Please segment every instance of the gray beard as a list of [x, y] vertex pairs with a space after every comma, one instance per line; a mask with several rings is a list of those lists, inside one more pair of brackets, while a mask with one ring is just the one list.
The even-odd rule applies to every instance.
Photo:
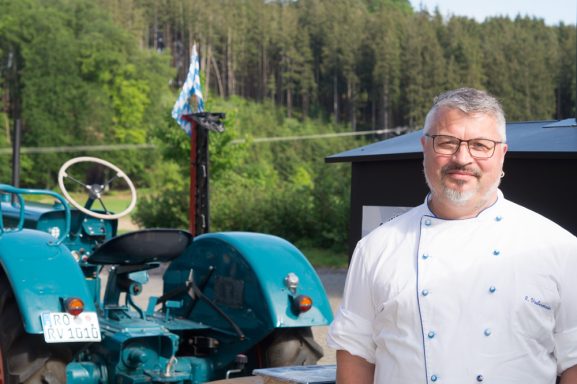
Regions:
[[[452, 189], [442, 184], [442, 195], [456, 205], [463, 206], [477, 194], [477, 190], [465, 191], [460, 191]], [[498, 189], [501, 179], [497, 179], [492, 188], [487, 191], [486, 195], [480, 203], [482, 205], [484, 201], [486, 201], [488, 196], [493, 192]], [[437, 194], [435, 190], [433, 189], [426, 172], [424, 172], [425, 175], [425, 179], [430, 191], [433, 196]]]
[[443, 187], [442, 194], [448, 199], [452, 202], [457, 205], [464, 205], [475, 195], [476, 191], [471, 191], [463, 192], [448, 188], [449, 187]]
[[[452, 202], [457, 205], [464, 205], [475, 195], [476, 191], [475, 190], [463, 192], [456, 190], [452, 189], [446, 186], [442, 185], [442, 190], [441, 192], [443, 196]], [[436, 190], [433, 187], [426, 172], [424, 172], [425, 176], [425, 179], [430, 191], [433, 196], [437, 194]]]

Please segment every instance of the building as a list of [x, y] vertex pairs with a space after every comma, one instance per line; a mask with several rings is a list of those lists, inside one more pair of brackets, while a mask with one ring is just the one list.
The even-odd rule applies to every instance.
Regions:
[[[577, 236], [577, 126], [575, 118], [557, 121], [533, 121], [507, 124], [507, 140], [509, 147], [504, 166], [505, 176], [500, 187], [506, 197], [551, 219]], [[422, 169], [422, 156], [420, 140], [421, 130], [330, 156], [325, 159], [327, 163], [352, 162], [351, 209], [349, 232], [349, 248], [351, 252], [359, 238], [381, 223], [423, 202], [428, 191]]]

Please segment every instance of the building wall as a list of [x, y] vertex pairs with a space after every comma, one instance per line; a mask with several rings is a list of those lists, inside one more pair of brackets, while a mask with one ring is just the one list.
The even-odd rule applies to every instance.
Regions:
[[[506, 159], [504, 170], [506, 174], [502, 181], [501, 188], [506, 198], [529, 208], [549, 218], [577, 236], [577, 159], [552, 159], [536, 158], [526, 159], [510, 156]], [[363, 220], [363, 206], [388, 206], [412, 207], [422, 203], [428, 191], [422, 171], [422, 156], [413, 159], [361, 162], [352, 162], [351, 213], [349, 235], [349, 249], [351, 254], [356, 244], [361, 237]]]

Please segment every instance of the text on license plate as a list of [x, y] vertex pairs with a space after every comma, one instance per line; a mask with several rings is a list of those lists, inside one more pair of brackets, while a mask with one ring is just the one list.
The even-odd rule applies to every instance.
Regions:
[[52, 312], [50, 313], [43, 313], [41, 316], [44, 338], [47, 343], [78, 342], [88, 342], [101, 341], [100, 329], [96, 312], [84, 312], [77, 316], [74, 316], [64, 312], [57, 313]]

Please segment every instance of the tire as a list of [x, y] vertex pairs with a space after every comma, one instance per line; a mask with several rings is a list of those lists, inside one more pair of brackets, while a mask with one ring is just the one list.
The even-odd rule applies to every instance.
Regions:
[[22, 319], [10, 285], [4, 272], [0, 270], [0, 384], [53, 384], [66, 383], [66, 375], [65, 370], [67, 362], [71, 361], [70, 351], [61, 345], [51, 346], [45, 343], [42, 335], [30, 335], [24, 331]]
[[266, 340], [264, 346], [264, 367], [273, 367], [303, 365], [311, 365], [316, 364], [319, 359], [323, 357], [323, 349], [313, 338], [311, 327], [303, 328], [284, 328], [276, 329]]

